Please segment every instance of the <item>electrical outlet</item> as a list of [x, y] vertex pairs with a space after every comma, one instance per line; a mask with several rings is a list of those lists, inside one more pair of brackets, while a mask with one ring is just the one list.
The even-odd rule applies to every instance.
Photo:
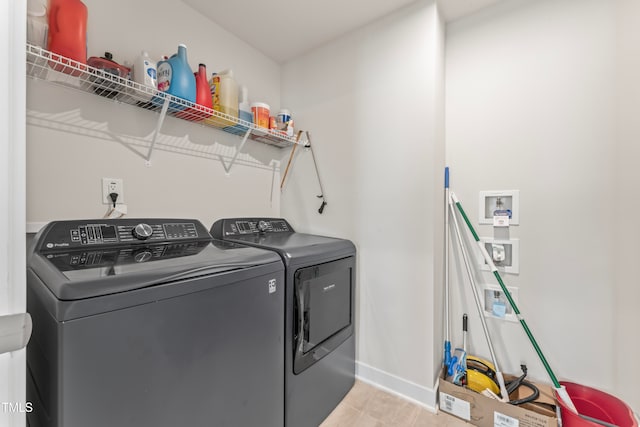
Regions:
[[109, 195], [112, 193], [118, 194], [118, 197], [115, 203], [120, 204], [125, 203], [123, 188], [123, 179], [107, 178], [102, 178], [102, 194], [103, 204], [111, 205], [113, 203]]

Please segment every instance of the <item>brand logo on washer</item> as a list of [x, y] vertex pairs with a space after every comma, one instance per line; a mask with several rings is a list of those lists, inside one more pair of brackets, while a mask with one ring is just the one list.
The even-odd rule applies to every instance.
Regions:
[[269, 294], [275, 293], [276, 291], [276, 279], [270, 279], [268, 283]]
[[323, 292], [327, 292], [330, 291], [336, 287], [335, 283], [330, 285], [323, 288]]
[[69, 243], [48, 243], [47, 242], [46, 247], [50, 249], [54, 247], [68, 247], [69, 245]]

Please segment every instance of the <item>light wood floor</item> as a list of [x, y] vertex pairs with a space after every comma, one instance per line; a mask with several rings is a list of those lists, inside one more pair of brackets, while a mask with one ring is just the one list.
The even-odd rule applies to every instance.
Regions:
[[355, 385], [344, 399], [321, 425], [320, 427], [423, 427], [431, 426], [469, 427], [470, 424], [442, 412], [436, 414], [418, 405], [357, 380]]

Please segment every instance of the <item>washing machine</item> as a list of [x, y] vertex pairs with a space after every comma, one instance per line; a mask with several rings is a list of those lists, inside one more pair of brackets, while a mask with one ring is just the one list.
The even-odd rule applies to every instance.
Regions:
[[51, 222], [34, 238], [28, 253], [27, 306], [33, 320], [33, 334], [27, 349], [27, 400], [33, 404], [33, 411], [27, 415], [30, 427], [85, 427], [266, 426], [281, 427], [284, 422], [284, 330], [284, 267], [280, 257], [270, 251], [213, 240], [201, 222], [185, 219], [107, 219]]
[[216, 220], [211, 229], [212, 236], [219, 239], [274, 251], [279, 254], [285, 265], [285, 423], [287, 427], [317, 427], [331, 412], [353, 386], [355, 379], [355, 267], [356, 249], [352, 242], [348, 240], [295, 232], [291, 225], [283, 218], [235, 218]]

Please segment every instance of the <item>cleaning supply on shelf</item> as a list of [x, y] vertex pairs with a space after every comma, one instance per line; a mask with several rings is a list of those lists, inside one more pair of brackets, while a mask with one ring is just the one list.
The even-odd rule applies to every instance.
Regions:
[[53, 60], [48, 63], [52, 69], [76, 76], [82, 75], [82, 66], [79, 71], [77, 66], [73, 68], [64, 66], [71, 63], [66, 58], [76, 61], [81, 64], [86, 64], [87, 58], [87, 36], [86, 38], [88, 12], [86, 5], [79, 0], [50, 0], [49, 8], [48, 25], [47, 50], [59, 55], [52, 55]]
[[239, 98], [238, 109], [239, 119], [245, 121], [249, 123], [253, 123], [253, 114], [251, 110], [251, 106], [248, 101], [248, 90], [246, 86], [241, 86], [239, 93]]
[[[132, 80], [141, 85], [156, 90], [157, 88], [157, 76], [156, 63], [151, 59], [146, 51], [142, 51], [140, 56], [137, 57], [133, 66], [132, 75]], [[143, 101], [149, 101], [154, 96], [145, 92], [136, 91], [135, 96]]]
[[248, 101], [248, 90], [246, 86], [241, 86], [238, 95], [239, 99], [238, 108], [238, 115], [239, 119], [238, 123], [233, 126], [224, 127], [224, 131], [235, 134], [240, 135], [245, 135], [249, 129], [249, 125], [253, 123], [253, 116], [250, 105]]
[[238, 87], [233, 75], [233, 70], [225, 70], [218, 73], [213, 74], [209, 82], [211, 95], [213, 100], [213, 109], [219, 113], [226, 115], [227, 117], [214, 116], [207, 119], [207, 123], [211, 124], [217, 127], [223, 127], [232, 126], [237, 123], [238, 115]]
[[285, 130], [289, 121], [291, 120], [291, 112], [287, 109], [282, 109], [278, 112], [277, 117], [277, 121], [278, 129], [281, 130]]
[[106, 77], [110, 74], [126, 79], [130, 73], [130, 68], [119, 64], [113, 60], [113, 55], [109, 52], [105, 52], [104, 57], [90, 57], [87, 61], [87, 65], [95, 68], [98, 70], [91, 70], [89, 80], [91, 81], [94, 92], [104, 97], [112, 98], [116, 96], [119, 92], [118, 88], [122, 87], [124, 83], [115, 81]]
[[177, 117], [192, 121], [200, 121], [212, 116], [211, 110], [213, 109], [213, 100], [211, 96], [207, 77], [206, 64], [199, 64], [198, 72], [194, 73], [194, 75], [196, 82], [196, 105], [176, 114]]
[[277, 124], [277, 128], [279, 132], [287, 136], [292, 137], [294, 133], [294, 125], [293, 120], [291, 116], [291, 112], [287, 109], [281, 109], [276, 117]]
[[47, 48], [48, 27], [47, 10], [43, 0], [28, 0], [27, 5], [27, 43], [43, 48]]
[[253, 115], [253, 121], [256, 126], [266, 129], [269, 129], [270, 106], [268, 104], [260, 102], [255, 102], [251, 104], [251, 108]]
[[[157, 65], [157, 83], [159, 91], [185, 100], [192, 103], [196, 103], [196, 83], [195, 78], [187, 60], [187, 47], [183, 44], [178, 44], [178, 52], [165, 61], [160, 61]], [[183, 110], [188, 107], [180, 103], [172, 102], [170, 105], [171, 109]], [[161, 106], [164, 101], [163, 96], [158, 96], [153, 98], [152, 102], [157, 105]]]

